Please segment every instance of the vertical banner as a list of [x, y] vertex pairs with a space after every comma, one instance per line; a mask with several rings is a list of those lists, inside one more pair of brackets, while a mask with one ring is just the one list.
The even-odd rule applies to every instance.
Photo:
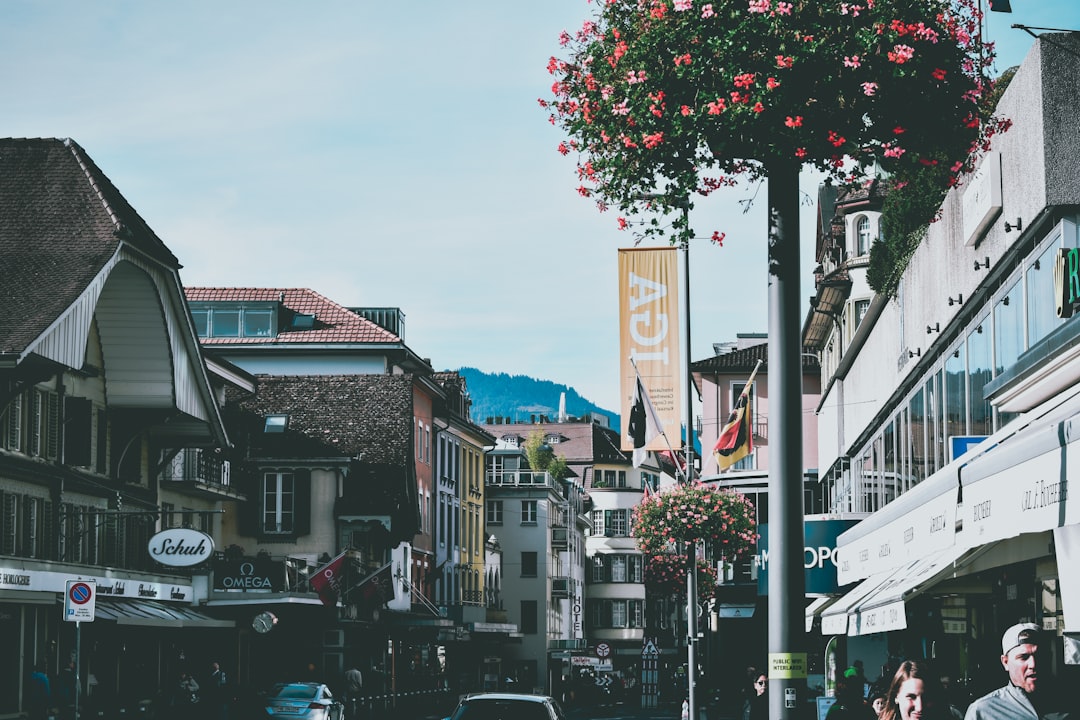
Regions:
[[645, 449], [658, 451], [667, 449], [669, 441], [673, 447], [679, 447], [682, 411], [680, 386], [682, 374], [679, 327], [678, 249], [670, 248], [622, 249], [618, 251], [620, 344], [621, 446], [622, 450], [634, 450], [634, 442], [628, 429], [637, 387], [637, 373], [662, 425], [663, 434], [652, 438]]

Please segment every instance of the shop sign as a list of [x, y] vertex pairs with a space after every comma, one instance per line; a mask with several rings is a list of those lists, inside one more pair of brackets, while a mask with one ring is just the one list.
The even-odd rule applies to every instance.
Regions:
[[175, 567], [189, 567], [208, 560], [214, 553], [214, 541], [208, 534], [189, 528], [171, 528], [159, 532], [152, 536], [148, 542], [148, 550], [151, 558], [164, 565]]
[[282, 575], [282, 564], [269, 558], [257, 557], [243, 557], [238, 558], [215, 560], [213, 564], [213, 589], [219, 591], [279, 591], [284, 589], [284, 579]]
[[[839, 588], [837, 580], [837, 538], [843, 532], [854, 526], [859, 521], [852, 519], [829, 519], [821, 520], [807, 519], [804, 523], [804, 552], [805, 588], [807, 593], [816, 594], [835, 593]], [[768, 562], [769, 556], [768, 533], [768, 523], [758, 527], [760, 536], [758, 544], [760, 569], [758, 575], [758, 595], [768, 594]]]

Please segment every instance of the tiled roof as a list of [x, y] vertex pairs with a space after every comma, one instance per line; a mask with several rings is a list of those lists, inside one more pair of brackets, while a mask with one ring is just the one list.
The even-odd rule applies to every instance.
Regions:
[[[698, 361], [691, 363], [691, 372], [702, 373], [719, 373], [724, 374], [738, 372], [748, 372], [753, 370], [758, 360], [762, 362], [759, 373], [767, 373], [768, 363], [768, 342], [726, 353], [716, 355], [705, 360]], [[800, 358], [804, 373], [808, 371], [818, 371], [819, 365], [816, 356], [804, 352]]]
[[179, 267], [179, 262], [78, 144], [64, 139], [7, 139], [0, 139], [0, 308], [0, 352], [21, 352], [76, 300], [124, 242], [173, 268]]
[[631, 465], [630, 453], [621, 450], [618, 431], [593, 423], [519, 423], [482, 425], [484, 429], [498, 438], [508, 434], [513, 434], [525, 439], [539, 429], [547, 434], [558, 434], [562, 439], [552, 447], [556, 455], [564, 457], [575, 475], [582, 478], [587, 490], [591, 485], [591, 474], [588, 470], [595, 464]]
[[[256, 395], [239, 401], [239, 406], [253, 417], [251, 440], [253, 451], [263, 457], [295, 458], [314, 457], [354, 457], [361, 454], [365, 463], [404, 464], [411, 458], [413, 375], [374, 375], [286, 376], [257, 375]], [[288, 414], [288, 428], [284, 434], [262, 434], [261, 418], [271, 414]]]
[[254, 337], [232, 338], [220, 337], [202, 338], [201, 342], [206, 346], [223, 345], [254, 345], [300, 343], [401, 344], [400, 337], [341, 305], [308, 288], [240, 288], [186, 287], [185, 292], [189, 302], [279, 302], [294, 313], [315, 316], [315, 325], [310, 329], [281, 329], [276, 337]]

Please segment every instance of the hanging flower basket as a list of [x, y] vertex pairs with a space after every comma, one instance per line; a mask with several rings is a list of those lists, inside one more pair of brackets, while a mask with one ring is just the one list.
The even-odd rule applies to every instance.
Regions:
[[[645, 584], [647, 593], [664, 597], [684, 596], [687, 590], [686, 576], [687, 572], [687, 563], [685, 554], [662, 553], [645, 556]], [[697, 564], [698, 598], [703, 601], [713, 598], [716, 593], [718, 578], [715, 565], [699, 558]]]
[[757, 539], [755, 510], [751, 502], [741, 494], [701, 483], [678, 486], [650, 496], [635, 508], [633, 519], [633, 533], [645, 555], [660, 555], [666, 552], [678, 554], [688, 543], [701, 541], [728, 557], [737, 556], [752, 548]]

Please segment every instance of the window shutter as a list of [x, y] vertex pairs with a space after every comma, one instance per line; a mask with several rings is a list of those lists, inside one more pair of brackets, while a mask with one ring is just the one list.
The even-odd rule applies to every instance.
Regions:
[[64, 408], [65, 422], [63, 428], [64, 439], [63, 441], [64, 463], [69, 465], [85, 467], [91, 464], [91, 449], [92, 431], [91, 427], [92, 407], [91, 401], [87, 398], [67, 396], [64, 400]]
[[21, 445], [22, 395], [16, 395], [8, 405], [6, 411], [7, 424], [4, 441], [7, 448], [16, 451], [21, 451]]
[[608, 537], [612, 536], [612, 510], [604, 510], [604, 536]]
[[311, 475], [310, 470], [298, 469], [295, 472], [295, 513], [294, 528], [296, 536], [310, 535], [311, 527]]
[[59, 537], [56, 530], [53, 501], [45, 500], [43, 504], [43, 510], [40, 525], [41, 529], [42, 547], [42, 553], [44, 558], [50, 560], [54, 560], [58, 559], [58, 553]]

